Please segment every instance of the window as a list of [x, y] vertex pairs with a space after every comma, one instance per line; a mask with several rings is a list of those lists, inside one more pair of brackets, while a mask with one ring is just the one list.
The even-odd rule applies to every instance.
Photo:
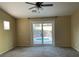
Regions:
[[3, 22], [4, 28], [4, 30], [10, 30], [10, 22], [9, 21], [5, 21]]

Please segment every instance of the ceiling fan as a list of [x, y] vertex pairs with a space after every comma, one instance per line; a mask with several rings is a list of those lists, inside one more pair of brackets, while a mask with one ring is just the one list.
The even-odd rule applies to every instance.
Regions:
[[33, 7], [29, 8], [29, 10], [33, 9], [32, 10], [32, 12], [36, 12], [36, 10], [33, 10], [35, 8], [37, 8], [39, 12], [39, 9], [44, 9], [41, 7], [46, 7], [53, 6], [53, 4], [43, 4], [43, 2], [36, 2], [36, 3], [24, 2], [31, 5], [35, 5]]

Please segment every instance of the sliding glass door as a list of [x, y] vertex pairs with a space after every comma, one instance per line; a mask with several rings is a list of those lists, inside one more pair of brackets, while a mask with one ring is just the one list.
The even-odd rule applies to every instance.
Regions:
[[37, 45], [42, 44], [42, 24], [38, 23], [40, 24], [35, 23], [37, 24], [33, 24], [33, 44]]
[[33, 28], [33, 44], [36, 45], [47, 45], [52, 44], [52, 23], [34, 23], [32, 24]]
[[46, 44], [52, 44], [52, 23], [44, 23], [43, 26], [43, 42], [44, 46]]

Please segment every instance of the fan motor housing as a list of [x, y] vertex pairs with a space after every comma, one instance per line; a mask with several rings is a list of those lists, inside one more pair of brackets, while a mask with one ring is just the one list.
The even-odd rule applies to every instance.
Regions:
[[37, 2], [36, 5], [38, 8], [41, 8], [41, 4], [43, 4], [41, 2]]

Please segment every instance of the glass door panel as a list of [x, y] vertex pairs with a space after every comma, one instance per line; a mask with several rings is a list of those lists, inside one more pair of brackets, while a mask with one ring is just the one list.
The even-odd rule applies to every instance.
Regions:
[[43, 23], [43, 44], [52, 44], [52, 23]]
[[37, 24], [33, 24], [33, 43], [34, 45], [38, 45], [42, 44], [42, 24], [37, 23], [39, 24], [35, 23]]

